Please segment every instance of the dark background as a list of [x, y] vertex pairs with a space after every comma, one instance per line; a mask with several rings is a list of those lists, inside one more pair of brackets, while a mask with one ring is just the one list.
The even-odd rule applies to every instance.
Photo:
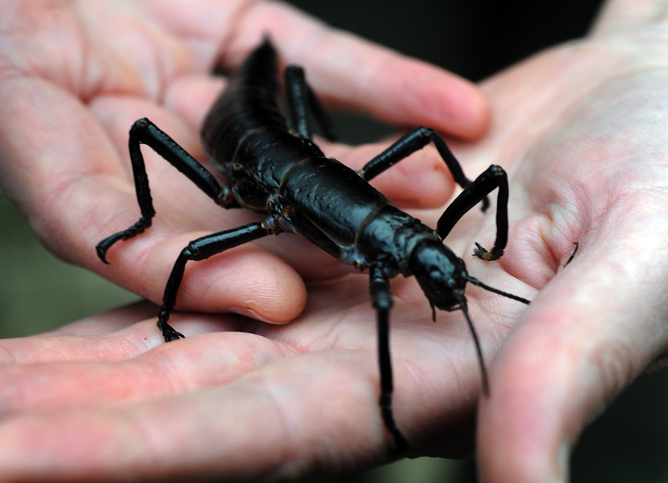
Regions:
[[[295, 0], [291, 3], [336, 27], [351, 31], [408, 55], [431, 62], [474, 81], [480, 80], [544, 48], [585, 35], [601, 3], [593, 0], [493, 1], [444, 1], [416, 0], [404, 2], [345, 0], [335, 1]], [[83, 270], [58, 261], [43, 249], [13, 206], [0, 194], [0, 337], [20, 336], [41, 331], [132, 300], [136, 297]], [[668, 464], [665, 457], [668, 452], [668, 374], [660, 374], [637, 382], [623, 395], [584, 433], [572, 459], [572, 482], [668, 482]], [[422, 458], [414, 461], [408, 460], [361, 473], [303, 480], [307, 482], [468, 482], [475, 481], [474, 461], [456, 461]], [[338, 125], [346, 139], [357, 141], [371, 140], [384, 130], [378, 124], [347, 115], [339, 116]]]

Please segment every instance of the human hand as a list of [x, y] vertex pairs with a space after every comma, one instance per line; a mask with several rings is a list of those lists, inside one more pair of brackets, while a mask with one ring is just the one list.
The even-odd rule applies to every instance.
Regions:
[[[358, 273], [338, 280], [311, 283], [307, 306], [300, 317], [288, 325], [269, 325], [237, 315], [177, 314], [173, 320], [175, 328], [189, 337], [165, 344], [155, 326], [157, 307], [146, 302], [66, 326], [51, 333], [0, 342], [0, 433], [0, 480], [51, 481], [55, 479], [93, 481], [123, 478], [171, 481], [216, 478], [226, 481], [251, 481], [365, 467], [388, 460], [393, 442], [379, 415], [375, 314], [370, 304], [367, 275]], [[456, 455], [471, 448], [471, 429], [480, 379], [475, 352], [463, 315], [439, 313], [437, 323], [433, 323], [428, 303], [412, 279], [397, 279], [392, 282], [394, 296], [392, 352], [396, 367], [397, 395], [394, 406], [400, 425], [417, 451], [433, 445], [446, 454]], [[474, 321], [489, 326], [517, 316], [524, 306], [514, 301], [496, 320], [486, 324], [471, 297]]]
[[[476, 160], [479, 166], [495, 161], [509, 168], [512, 184], [510, 250], [499, 266], [541, 291], [508, 335], [491, 368], [491, 398], [483, 398], [479, 412], [477, 439], [480, 470], [484, 482], [567, 481], [568, 455], [583, 428], [653, 361], [667, 350], [665, 289], [668, 271], [663, 255], [668, 231], [666, 149], [668, 142], [668, 73], [665, 60], [666, 23], [661, 2], [650, 2], [641, 8], [634, 1], [610, 1], [588, 38], [550, 50], [490, 80], [483, 86], [493, 105], [494, 121], [485, 142], [457, 152], [466, 160]], [[560, 269], [576, 240], [581, 248], [568, 268]]]
[[[109, 255], [110, 266], [103, 265], [94, 252], [96, 243], [136, 221], [139, 210], [134, 193], [127, 146], [129, 128], [136, 119], [147, 116], [198, 159], [204, 158], [198, 134], [203, 117], [225, 82], [209, 75], [215, 64], [233, 70], [269, 31], [284, 61], [303, 64], [314, 90], [330, 105], [356, 110], [389, 122], [426, 125], [467, 138], [479, 136], [486, 126], [488, 106], [474, 86], [441, 70], [407, 58], [328, 27], [280, 3], [233, 0], [217, 2], [58, 2], [3, 2], [0, 13], [5, 23], [0, 44], [0, 102], [4, 114], [0, 120], [0, 186], [19, 207], [45, 245], [63, 259], [83, 266], [154, 302], [160, 301], [173, 261], [187, 242], [208, 233], [242, 225], [252, 216], [245, 210], [224, 211], [151, 150], [144, 149], [157, 215], [151, 229], [142, 236], [114, 248]], [[181, 287], [177, 308], [210, 311], [231, 310], [276, 322], [285, 322], [297, 316], [306, 301], [302, 277], [329, 277], [342, 274], [342, 264], [293, 236], [263, 241], [191, 266]], [[454, 186], [442, 163], [435, 155], [420, 153], [419, 160], [378, 179], [378, 187], [399, 204], [418, 206], [445, 202]], [[382, 150], [382, 146], [351, 148], [330, 145], [330, 153], [359, 167]]]
[[[466, 257], [470, 272], [481, 280], [535, 300], [518, 322], [523, 307], [472, 287], [467, 296], [489, 361], [497, 346], [501, 350], [491, 369], [491, 397], [481, 403], [478, 439], [481, 470], [485, 481], [540, 481], [559, 475], [559, 463], [587, 420], [666, 349], [661, 290], [666, 280], [660, 257], [665, 223], [663, 158], [666, 120], [661, 111], [666, 95], [660, 20], [654, 20], [652, 9], [638, 12], [620, 1], [611, 3], [590, 38], [545, 53], [488, 81], [484, 86], [493, 103], [495, 118], [490, 135], [478, 145], [458, 146], [456, 153], [466, 164], [467, 173], [477, 173], [492, 162], [508, 168], [511, 176], [510, 243], [501, 262], [487, 263]], [[187, 362], [185, 354], [209, 356], [219, 372], [224, 354], [241, 354], [216, 381], [213, 369], [183, 370], [184, 376], [203, 374], [190, 394], [177, 394], [181, 372], [165, 380], [160, 399], [129, 399], [110, 409], [92, 394], [84, 412], [55, 411], [60, 423], [49, 430], [46, 417], [30, 410], [39, 403], [33, 391], [30, 405], [13, 403], [17, 416], [4, 424], [2, 446], [18, 448], [8, 459], [17, 468], [32, 451], [30, 435], [47, 435], [41, 455], [58, 448], [58, 435], [69, 426], [75, 435], [85, 420], [100, 423], [103, 441], [113, 442], [107, 463], [129, 471], [195, 473], [198, 467], [211, 472], [250, 476], [278, 471], [302, 473], [314, 467], [351, 468], [385, 460], [388, 441], [376, 408], [377, 388], [372, 310], [368, 307], [364, 277], [317, 283], [303, 316], [292, 326], [270, 328], [232, 317], [197, 316], [174, 324], [188, 335], [221, 328], [244, 329], [248, 332], [209, 334], [219, 350], [201, 353], [168, 343], [146, 353], [145, 360], [163, 355]], [[426, 304], [412, 280], [397, 280], [391, 285], [398, 301], [392, 315], [396, 381], [395, 410], [398, 422], [417, 454], [447, 454], [453, 433], [461, 436], [459, 444], [471, 443], [467, 429], [456, 428], [458, 419], [472, 412], [479, 377], [470, 343], [458, 313], [440, 315], [434, 326], [420, 310]], [[460, 254], [467, 254], [474, 240], [484, 243], [493, 237], [492, 218], [472, 213], [445, 241]], [[218, 447], [220, 435], [233, 433], [264, 443], [264, 463], [251, 475], [248, 445]], [[144, 446], [144, 458], [118, 458], [124, 442], [129, 447], [136, 433], [123, 427], [138, 428], [154, 439]], [[144, 326], [151, 345], [159, 341], [150, 321], [128, 329], [120, 339], [134, 345], [145, 335], [126, 337]], [[286, 345], [273, 342], [279, 335], [290, 338], [301, 355], [284, 358]], [[42, 395], [56, 391], [47, 404], [71, 406], [54, 385]], [[247, 407], [268, 409], [272, 419], [279, 408], [289, 411], [267, 423], [261, 410], [240, 414]], [[561, 269], [577, 240], [582, 248], [570, 266]], [[121, 345], [117, 359], [143, 351]], [[204, 390], [201, 386], [217, 386], [242, 373], [247, 373], [231, 384]], [[37, 380], [37, 368], [33, 374], [21, 373], [24, 384]], [[25, 446], [4, 444], [25, 434]], [[24, 339], [11, 352], [28, 354]], [[258, 364], [251, 354], [261, 356], [260, 374], [250, 370]], [[198, 421], [178, 419], [172, 410], [190, 418], [202, 415]], [[190, 337], [177, 344], [197, 344], [199, 337]], [[267, 431], [287, 422], [285, 433]], [[252, 390], [274, 380], [266, 391]], [[431, 222], [437, 216], [434, 211], [423, 218]], [[262, 328], [262, 339], [250, 334]], [[258, 424], [242, 434], [249, 422]], [[302, 354], [305, 347], [319, 352]]]

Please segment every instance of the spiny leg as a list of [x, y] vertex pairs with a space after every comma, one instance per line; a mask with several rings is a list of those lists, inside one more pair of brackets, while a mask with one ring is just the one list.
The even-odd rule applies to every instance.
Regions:
[[[435, 145], [441, 157], [446, 164], [452, 174], [455, 181], [463, 188], [468, 187], [472, 182], [465, 175], [459, 163], [445, 142], [434, 130], [421, 126], [408, 132], [388, 148], [368, 162], [359, 172], [364, 179], [369, 181], [397, 163], [417, 151], [423, 148], [431, 142]], [[483, 212], [487, 209], [489, 205], [487, 198], [483, 198]]]
[[151, 224], [155, 211], [153, 207], [145, 165], [140, 148], [140, 144], [146, 144], [162, 157], [184, 174], [212, 199], [223, 206], [230, 207], [236, 206], [229, 189], [225, 186], [221, 186], [215, 178], [196, 160], [191, 156], [172, 139], [149, 120], [144, 118], [135, 122], [130, 131], [129, 140], [129, 149], [137, 198], [141, 213], [139, 221], [127, 229], [110, 236], [100, 242], [96, 248], [99, 258], [106, 264], [106, 253], [111, 246], [118, 241], [131, 238], [145, 231]]
[[473, 181], [470, 186], [466, 187], [448, 207], [440, 218], [437, 225], [437, 233], [443, 239], [447, 236], [458, 221], [474, 206], [480, 201], [485, 199], [490, 192], [498, 187], [496, 220], [497, 232], [494, 246], [490, 252], [476, 243], [476, 249], [474, 255], [485, 260], [495, 260], [501, 257], [507, 244], [508, 232], [508, 184], [506, 172], [500, 166], [492, 165]]
[[166, 342], [185, 337], [167, 323], [176, 301], [177, 293], [183, 277], [186, 263], [190, 260], [196, 261], [203, 260], [226, 250], [263, 237], [272, 232], [264, 222], [255, 222], [240, 227], [205, 236], [190, 242], [179, 255], [175, 263], [167, 283], [163, 297], [163, 304], [160, 311], [157, 325], [161, 330]]
[[405, 453], [408, 449], [408, 443], [397, 427], [393, 416], [392, 405], [393, 380], [389, 342], [389, 313], [393, 303], [388, 278], [380, 267], [375, 266], [370, 268], [370, 288], [373, 305], [377, 312], [378, 338], [378, 350], [381, 393], [379, 401], [382, 416], [385, 426], [395, 440], [394, 453]]
[[325, 137], [331, 141], [337, 141], [339, 137], [332, 120], [314, 92], [305, 80], [305, 74], [302, 67], [295, 65], [289, 65], [284, 71], [287, 97], [290, 108], [290, 123], [292, 128], [302, 136], [311, 140], [312, 135], [308, 118], [307, 105], [310, 109], [321, 128]]

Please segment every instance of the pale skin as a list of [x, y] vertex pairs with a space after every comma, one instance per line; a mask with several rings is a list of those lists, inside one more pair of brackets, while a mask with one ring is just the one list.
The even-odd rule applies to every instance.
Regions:
[[[411, 455], [456, 456], [472, 449], [472, 422], [478, 410], [477, 449], [481, 474], [486, 482], [532, 482], [565, 480], [567, 453], [588, 421], [666, 350], [664, 287], [668, 278], [664, 246], [668, 233], [666, 150], [668, 138], [665, 2], [610, 1], [588, 38], [531, 58], [481, 84], [493, 114], [488, 133], [479, 141], [452, 144], [469, 177], [496, 162], [510, 172], [510, 244], [500, 262], [485, 262], [469, 256], [475, 240], [489, 246], [494, 236], [493, 217], [473, 210], [445, 241], [466, 260], [469, 273], [486, 283], [533, 300], [529, 307], [473, 287], [466, 290], [472, 317], [480, 333], [491, 377], [491, 397], [478, 400], [481, 384], [474, 350], [461, 313], [440, 313], [434, 325], [426, 299], [413, 279], [393, 279], [392, 350], [395, 373], [395, 416], [412, 447]], [[325, 256], [286, 234], [194, 264], [188, 269], [177, 308], [207, 312], [235, 311], [227, 315], [176, 314], [172, 323], [188, 337], [165, 345], [155, 325], [156, 307], [147, 302], [77, 322], [54, 332], [0, 343], [0, 479], [107, 478], [182, 478], [214, 476], [245, 480], [365, 467], [388, 461], [391, 441], [379, 418], [374, 315], [368, 296], [366, 274], [347, 274]], [[166, 54], [148, 70], [145, 61], [113, 68], [116, 57], [100, 55], [99, 63], [108, 68], [103, 84], [90, 79], [100, 66], [77, 63], [76, 50], [65, 67], [59, 63], [34, 75], [0, 81], [0, 100], [21, 122], [0, 121], [1, 183], [48, 246], [62, 257], [90, 268], [156, 302], [176, 254], [191, 238], [246, 220], [245, 211], [221, 211], [159, 159], [147, 155], [158, 217], [148, 234], [113, 248], [108, 268], [95, 259], [93, 247], [103, 237], [135, 221], [137, 213], [126, 156], [127, 129], [136, 118], [148, 116], [198, 157], [197, 127], [220, 84], [205, 77], [216, 49], [190, 39], [180, 48], [152, 30], [149, 45]], [[288, 60], [305, 64], [311, 82], [329, 104], [351, 107], [389, 121], [427, 125], [460, 137], [475, 138], [485, 130], [488, 112], [484, 99], [472, 86], [434, 68], [383, 51], [382, 72], [394, 66], [397, 76], [376, 77], [366, 61], [378, 56], [378, 48], [331, 30], [276, 4], [254, 3], [235, 16], [237, 29], [226, 36], [209, 10], [210, 30], [230, 48], [221, 57], [233, 67], [268, 28]], [[436, 192], [445, 204], [453, 186], [432, 150], [427, 149], [379, 176], [377, 186], [401, 206], [426, 208]], [[388, 143], [354, 149], [322, 143], [327, 153], [358, 167]], [[167, 9], [158, 9], [160, 32], [188, 32], [172, 23], [192, 21], [185, 13], [166, 19]], [[396, 77], [409, 74], [424, 84], [410, 94]], [[338, 48], [352, 49], [356, 55], [317, 56], [319, 51]], [[108, 15], [96, 19], [122, 41], [113, 18]], [[433, 227], [443, 206], [419, 214]], [[562, 269], [577, 240], [581, 247], [571, 265]], [[246, 318], [251, 313], [273, 325]], [[328, 65], [324, 58], [333, 58], [343, 65]], [[174, 75], [192, 68], [198, 75]]]

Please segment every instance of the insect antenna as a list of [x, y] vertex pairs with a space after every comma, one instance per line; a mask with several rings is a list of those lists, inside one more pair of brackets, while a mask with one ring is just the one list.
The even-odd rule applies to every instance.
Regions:
[[478, 335], [468, 312], [466, 300], [463, 295], [460, 299], [460, 308], [464, 314], [475, 344], [476, 350], [481, 372], [483, 393], [487, 396], [489, 396], [489, 383], [486, 369], [481, 346]]
[[511, 299], [528, 305], [530, 304], [530, 301], [521, 297], [511, 294], [489, 286], [470, 276], [465, 276], [466, 280], [471, 283], [480, 287], [486, 290]]
[[[482, 379], [482, 387], [484, 395], [489, 397], [489, 383], [481, 346], [477, 333], [468, 312], [467, 303], [465, 298], [462, 295], [459, 301], [461, 309], [464, 314], [474, 341], [477, 353]], [[470, 276], [465, 276], [467, 281], [486, 290], [511, 299], [528, 305], [531, 302], [526, 299], [500, 290], [489, 286]]]

